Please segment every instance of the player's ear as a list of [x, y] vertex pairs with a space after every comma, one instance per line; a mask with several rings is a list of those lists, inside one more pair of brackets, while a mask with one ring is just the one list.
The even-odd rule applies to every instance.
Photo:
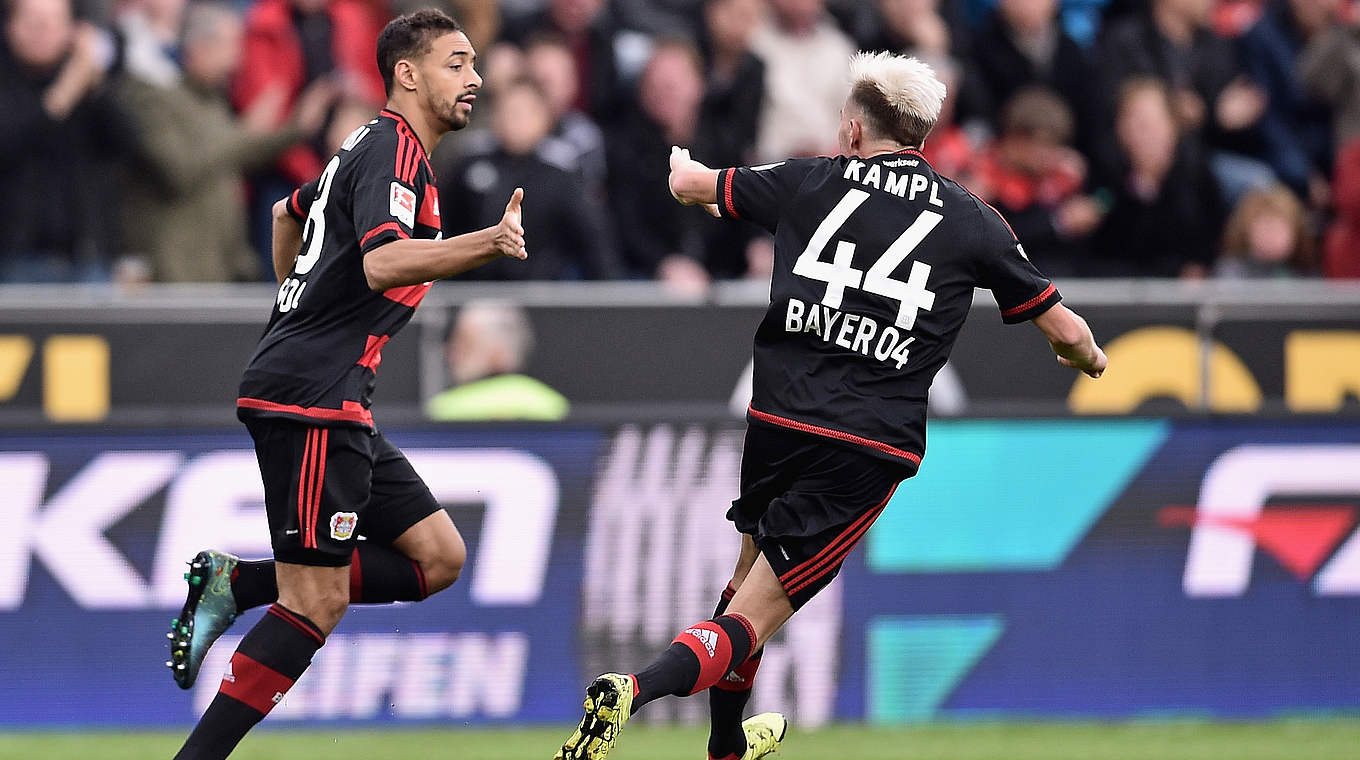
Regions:
[[399, 59], [394, 68], [394, 83], [402, 89], [415, 91], [416, 87], [416, 83], [419, 75], [413, 63], [406, 59]]
[[852, 150], [852, 154], [857, 154], [863, 142], [863, 128], [862, 123], [859, 119], [851, 118], [849, 121], [849, 143]]

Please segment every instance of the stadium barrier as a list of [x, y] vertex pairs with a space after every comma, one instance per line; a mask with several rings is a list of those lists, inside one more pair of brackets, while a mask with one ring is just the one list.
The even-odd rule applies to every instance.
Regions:
[[[754, 699], [756, 709], [782, 708], [805, 727], [844, 719], [891, 723], [937, 719], [1186, 716], [1249, 717], [1360, 710], [1355, 632], [1360, 629], [1360, 419], [1324, 416], [1294, 420], [1141, 418], [944, 420], [933, 424], [923, 473], [903, 487], [840, 575], [767, 649]], [[637, 668], [681, 626], [709, 615], [737, 548], [722, 512], [736, 491], [743, 427], [734, 421], [391, 428], [388, 433], [405, 450], [467, 537], [471, 559], [458, 585], [424, 603], [354, 608], [270, 723], [568, 723], [575, 718], [583, 681], [604, 668]], [[231, 649], [259, 612], [247, 613], [213, 651], [193, 692], [179, 692], [164, 669], [166, 626], [183, 599], [183, 562], [205, 545], [260, 557], [268, 552], [260, 486], [248, 440], [239, 428], [150, 430], [110, 429], [6, 433], [0, 441], [0, 475], [8, 519], [0, 541], [0, 719], [5, 727], [188, 724], [210, 699]], [[703, 705], [690, 700], [656, 703], [648, 720], [695, 719]]]

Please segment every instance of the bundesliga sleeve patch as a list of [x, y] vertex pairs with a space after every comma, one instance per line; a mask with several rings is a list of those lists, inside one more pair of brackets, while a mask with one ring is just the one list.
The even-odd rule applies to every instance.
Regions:
[[389, 207], [390, 214], [408, 228], [414, 228], [416, 209], [416, 197], [415, 192], [394, 180], [391, 184]]

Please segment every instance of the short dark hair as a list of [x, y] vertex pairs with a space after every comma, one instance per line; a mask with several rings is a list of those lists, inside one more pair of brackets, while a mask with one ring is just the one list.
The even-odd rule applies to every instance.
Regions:
[[437, 9], [427, 8], [402, 15], [394, 19], [385, 26], [377, 39], [377, 61], [387, 95], [391, 95], [394, 88], [394, 69], [397, 62], [404, 58], [410, 58], [428, 53], [435, 38], [450, 33], [463, 31], [461, 25], [446, 13]]

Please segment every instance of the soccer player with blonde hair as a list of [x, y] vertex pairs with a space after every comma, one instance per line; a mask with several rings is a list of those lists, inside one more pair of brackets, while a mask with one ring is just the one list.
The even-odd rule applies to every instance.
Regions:
[[[738, 495], [727, 515], [742, 535], [742, 550], [714, 618], [687, 626], [655, 661], [632, 674], [602, 674], [586, 688], [585, 716], [556, 757], [605, 760], [631, 713], [656, 698], [709, 692], [712, 717], [710, 760], [758, 760], [777, 749], [787, 723], [777, 712], [741, 720], [765, 642], [801, 607], [829, 583], [904, 480], [916, 474], [924, 453], [927, 398], [932, 379], [947, 359], [979, 287], [993, 291], [1004, 323], [1033, 321], [1046, 337], [1060, 364], [1099, 378], [1108, 363], [1083, 319], [1060, 304], [1058, 290], [1035, 267], [1001, 215], [965, 188], [933, 170], [919, 149], [937, 121], [946, 90], [929, 66], [913, 58], [883, 53], [856, 55], [838, 130], [839, 157], [793, 159], [756, 167], [709, 169], [678, 147], [671, 150], [670, 190], [680, 203], [703, 205], [712, 215], [753, 221], [776, 236], [770, 307], [754, 338], [754, 385]], [[912, 508], [904, 497], [893, 508]]]

